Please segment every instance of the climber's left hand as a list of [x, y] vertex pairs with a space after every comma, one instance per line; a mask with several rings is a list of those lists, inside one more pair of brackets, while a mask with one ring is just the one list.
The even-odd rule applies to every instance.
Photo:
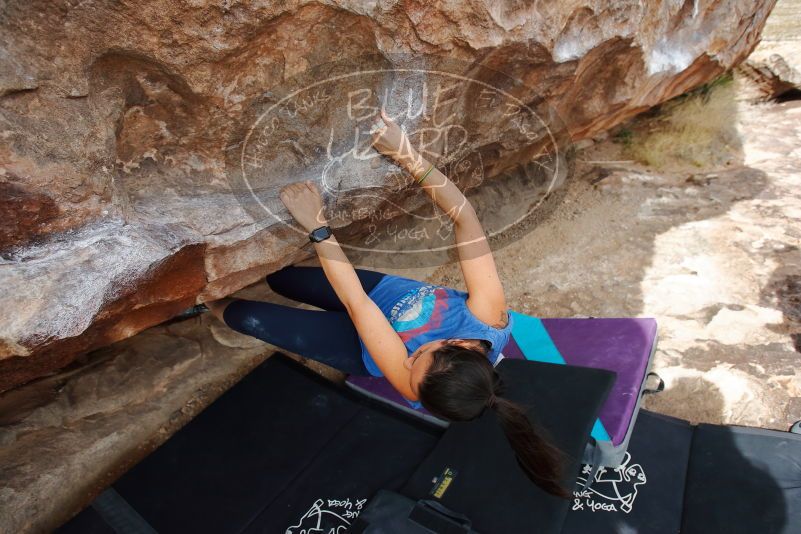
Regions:
[[309, 232], [322, 226], [327, 225], [327, 221], [324, 213], [323, 202], [319, 191], [316, 185], [311, 181], [305, 181], [290, 184], [281, 189], [280, 198], [297, 222]]
[[372, 132], [372, 146], [381, 153], [390, 157], [401, 165], [409, 169], [419, 162], [420, 156], [412, 146], [409, 138], [399, 125], [388, 116], [383, 106], [380, 111], [381, 121], [378, 121], [374, 124]]

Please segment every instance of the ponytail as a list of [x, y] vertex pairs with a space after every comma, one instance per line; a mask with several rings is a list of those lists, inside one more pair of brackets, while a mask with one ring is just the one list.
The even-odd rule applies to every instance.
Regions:
[[424, 407], [433, 414], [451, 421], [466, 421], [478, 418], [487, 408], [494, 411], [522, 469], [529, 479], [549, 494], [568, 499], [571, 494], [561, 485], [563, 472], [562, 453], [546, 438], [543, 430], [531, 424], [522, 407], [500, 395], [502, 384], [499, 376], [482, 351], [451, 344], [433, 351], [433, 360], [418, 388], [419, 398]]
[[562, 485], [562, 452], [544, 437], [542, 429], [535, 429], [519, 405], [502, 397], [492, 394], [488, 402], [488, 407], [495, 411], [506, 436], [512, 448], [516, 454], [520, 465], [529, 478], [543, 490], [553, 495], [564, 498], [569, 498], [570, 494]]

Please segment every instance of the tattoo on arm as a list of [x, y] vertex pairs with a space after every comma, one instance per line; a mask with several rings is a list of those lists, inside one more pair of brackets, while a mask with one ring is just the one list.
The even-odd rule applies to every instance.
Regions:
[[501, 311], [501, 312], [498, 325], [493, 325], [498, 328], [504, 328], [507, 324], [507, 312], [505, 311]]

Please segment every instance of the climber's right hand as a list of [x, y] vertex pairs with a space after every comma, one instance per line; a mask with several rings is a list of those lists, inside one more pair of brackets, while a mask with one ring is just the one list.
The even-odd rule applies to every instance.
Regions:
[[287, 185], [281, 189], [280, 194], [281, 200], [298, 223], [309, 232], [322, 226], [327, 225], [327, 221], [324, 212], [324, 205], [319, 191], [316, 185], [312, 182], [308, 180]]

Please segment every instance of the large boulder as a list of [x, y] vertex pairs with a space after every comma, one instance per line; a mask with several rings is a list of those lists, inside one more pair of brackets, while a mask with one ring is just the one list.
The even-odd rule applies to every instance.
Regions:
[[[12, 0], [3, 4], [0, 20], [0, 304], [0, 392], [67, 365], [77, 354], [122, 339], [167, 319], [193, 303], [226, 295], [312, 253], [276, 198], [281, 184], [312, 178], [326, 186], [325, 199], [346, 241], [362, 242], [393, 218], [423, 206], [419, 193], [404, 187], [398, 168], [384, 158], [364, 158], [347, 143], [364, 149], [364, 139], [349, 139], [371, 126], [374, 113], [354, 113], [354, 98], [369, 90], [359, 109], [371, 111], [381, 98], [411, 132], [422, 135], [436, 118], [402, 115], [405, 94], [456, 80], [454, 98], [441, 105], [462, 137], [457, 151], [440, 138], [430, 146], [465, 190], [507, 175], [516, 178], [520, 195], [498, 194], [498, 205], [482, 207], [499, 234], [511, 225], [494, 217], [514, 201], [524, 216], [566, 178], [565, 173], [546, 180], [531, 167], [544, 154], [555, 163], [565, 163], [550, 150], [567, 138], [542, 135], [547, 130], [582, 140], [715, 77], [742, 61], [754, 47], [775, 0], [674, 1], [670, 0], [620, 0], [603, 7], [584, 1], [541, 3], [483, 0], [432, 5], [421, 2], [226, 2], [159, 0], [145, 2]], [[541, 122], [527, 129], [511, 110], [510, 102], [530, 110]]]
[[762, 40], [745, 62], [740, 65], [737, 70], [755, 83], [750, 97], [759, 100], [777, 99], [782, 100], [797, 99], [801, 93], [801, 59], [798, 52], [798, 17], [799, 5], [796, 0], [786, 0], [776, 5], [764, 27]]

